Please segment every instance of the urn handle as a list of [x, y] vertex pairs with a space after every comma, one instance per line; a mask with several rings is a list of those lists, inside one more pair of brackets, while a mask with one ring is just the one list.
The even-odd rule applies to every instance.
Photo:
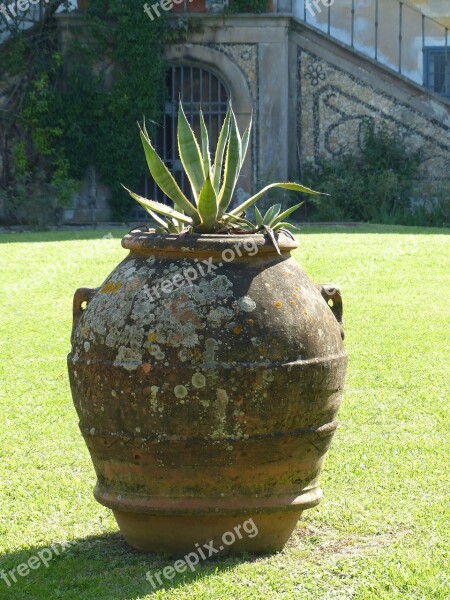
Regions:
[[318, 286], [320, 292], [322, 296], [333, 313], [340, 326], [341, 334], [342, 339], [344, 339], [343, 314], [343, 306], [341, 293], [339, 287], [333, 284], [322, 284]]
[[73, 345], [74, 338], [74, 334], [79, 321], [88, 303], [93, 297], [99, 288], [80, 288], [75, 291], [73, 302], [73, 320], [71, 336], [71, 342]]

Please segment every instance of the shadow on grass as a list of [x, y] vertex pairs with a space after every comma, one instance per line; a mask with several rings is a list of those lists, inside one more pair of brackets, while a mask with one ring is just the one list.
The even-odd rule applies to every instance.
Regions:
[[[70, 547], [64, 548], [62, 541], [53, 543], [60, 555], [47, 546], [36, 546], [0, 555], [0, 599], [29, 600], [49, 600], [63, 598], [67, 600], [124, 600], [149, 596], [159, 591], [166, 591], [187, 586], [198, 580], [212, 576], [246, 562], [252, 562], [262, 557], [247, 554], [228, 556], [201, 561], [192, 572], [188, 567], [185, 572], [179, 573], [171, 580], [165, 579], [162, 572], [165, 567], [171, 566], [182, 557], [141, 553], [131, 548], [118, 533], [87, 537], [70, 542]], [[18, 567], [22, 572], [26, 571], [18, 566], [24, 563], [40, 565], [21, 577], [17, 572]], [[52, 556], [48, 560], [47, 568], [39, 557], [43, 555], [48, 557], [50, 551]], [[158, 584], [157, 572], [163, 585]], [[27, 563], [32, 557], [36, 557], [34, 562]], [[153, 585], [149, 577], [153, 575]], [[10, 573], [14, 568], [13, 577]]]

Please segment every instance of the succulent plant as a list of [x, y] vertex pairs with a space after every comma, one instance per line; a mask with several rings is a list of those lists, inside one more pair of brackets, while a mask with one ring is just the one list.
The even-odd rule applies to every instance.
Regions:
[[318, 193], [297, 183], [273, 183], [265, 187], [235, 208], [229, 209], [249, 145], [252, 124], [251, 120], [243, 135], [240, 134], [235, 115], [230, 103], [219, 137], [213, 162], [210, 153], [208, 133], [202, 111], [200, 111], [201, 144], [199, 144], [187, 119], [181, 101], [179, 106], [177, 136], [179, 154], [182, 164], [191, 186], [194, 203], [187, 198], [157, 153], [151, 142], [144, 123], [140, 130], [140, 134], [147, 162], [151, 175], [158, 186], [173, 203], [173, 208], [159, 202], [144, 198], [125, 188], [129, 193], [151, 216], [157, 224], [156, 230], [165, 233], [181, 233], [185, 231], [198, 233], [255, 232], [265, 230], [273, 237], [273, 232], [283, 229], [291, 231], [295, 228], [284, 220], [300, 207], [300, 203], [282, 212], [280, 204], [273, 205], [263, 217], [255, 206], [256, 224], [245, 218], [245, 211], [272, 189], [279, 188], [314, 195]]

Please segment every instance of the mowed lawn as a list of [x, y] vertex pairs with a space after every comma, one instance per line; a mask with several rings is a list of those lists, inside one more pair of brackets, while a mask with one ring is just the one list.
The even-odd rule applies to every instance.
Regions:
[[141, 598], [305, 600], [310, 599], [450, 599], [449, 416], [450, 230], [371, 226], [303, 229], [295, 256], [315, 282], [339, 284], [342, 288], [349, 367], [339, 426], [320, 478], [325, 498], [320, 506], [305, 513], [285, 550], [273, 556], [228, 558], [202, 563], [195, 573], [181, 574], [166, 587], [154, 590], [144, 575], [173, 564], [173, 557], [140, 554], [130, 549], [119, 536], [112, 514], [93, 500], [94, 473], [71, 400], [66, 369], [71, 323], [71, 301], [76, 287], [99, 285], [126, 253], [120, 246], [121, 231], [111, 230], [113, 238], [102, 239], [109, 231], [14, 234], [0, 235], [0, 571], [10, 571], [53, 544], [75, 542], [70, 548], [10, 586], [0, 579], [0, 599], [128, 600]]

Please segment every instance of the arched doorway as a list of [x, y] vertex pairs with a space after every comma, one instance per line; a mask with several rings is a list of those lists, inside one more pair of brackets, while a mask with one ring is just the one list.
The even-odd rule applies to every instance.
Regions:
[[[186, 65], [177, 65], [169, 68], [167, 75], [167, 87], [168, 99], [165, 105], [162, 120], [162, 125], [156, 130], [152, 140], [157, 151], [187, 197], [191, 198], [189, 181], [185, 175], [178, 154], [176, 133], [177, 129], [178, 100], [181, 98], [186, 115], [197, 136], [200, 141], [200, 122], [198, 114], [201, 108], [204, 114], [210, 141], [211, 153], [215, 149], [221, 128], [227, 112], [229, 92], [224, 83], [214, 74], [210, 71], [199, 67]], [[165, 203], [171, 203], [157, 186], [149, 174], [143, 181], [141, 192], [145, 197]], [[134, 219], [144, 219], [147, 213], [136, 204], [130, 216]]]

